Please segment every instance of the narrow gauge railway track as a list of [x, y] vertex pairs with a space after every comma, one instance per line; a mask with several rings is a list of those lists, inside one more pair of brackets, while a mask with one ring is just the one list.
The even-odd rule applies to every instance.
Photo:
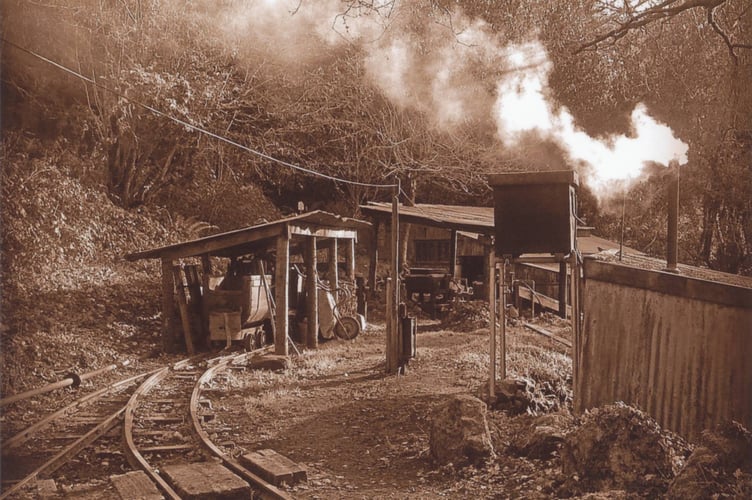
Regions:
[[[81, 451], [106, 435], [120, 423], [126, 404], [139, 381], [156, 372], [149, 371], [107, 385], [74, 401], [68, 405], [50, 414], [4, 441], [1, 445], [3, 458], [3, 479], [4, 487], [0, 499], [16, 496], [28, 485], [39, 478], [48, 477], [69, 462]], [[119, 447], [119, 440], [110, 438], [107, 446], [114, 449]]]
[[[279, 498], [288, 499], [292, 497], [244, 468], [212, 442], [201, 426], [203, 417], [200, 407], [201, 386], [209, 381], [219, 372], [253, 355], [269, 349], [265, 348], [251, 352], [201, 360], [188, 360], [158, 371], [149, 377], [133, 394], [125, 409], [123, 432], [126, 455], [132, 467], [143, 470], [168, 499], [180, 499], [180, 495], [163, 475], [165, 468], [181, 464], [211, 462], [217, 458], [230, 470], [251, 484], [252, 488], [260, 492], [264, 498]], [[202, 373], [198, 366], [207, 366]]]

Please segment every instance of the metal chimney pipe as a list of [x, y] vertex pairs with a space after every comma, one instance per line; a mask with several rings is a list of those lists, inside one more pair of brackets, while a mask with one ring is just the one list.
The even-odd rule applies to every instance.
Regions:
[[679, 202], [679, 164], [673, 161], [669, 166], [670, 172], [668, 179], [668, 219], [667, 242], [667, 255], [666, 257], [667, 265], [665, 270], [669, 272], [678, 273], [678, 224]]

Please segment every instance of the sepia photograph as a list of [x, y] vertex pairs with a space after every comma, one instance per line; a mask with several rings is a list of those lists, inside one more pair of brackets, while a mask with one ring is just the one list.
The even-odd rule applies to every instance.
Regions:
[[0, 0], [0, 499], [302, 499], [615, 499], [752, 499], [752, 0]]

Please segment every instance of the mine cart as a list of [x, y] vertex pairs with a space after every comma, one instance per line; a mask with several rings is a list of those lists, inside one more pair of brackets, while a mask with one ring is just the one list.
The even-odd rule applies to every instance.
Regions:
[[248, 349], [261, 346], [268, 341], [266, 337], [271, 335], [270, 321], [269, 292], [270, 275], [245, 275], [223, 279], [215, 289], [207, 291], [206, 298], [208, 305], [210, 342], [224, 342], [228, 345], [234, 341], [242, 341]]
[[434, 318], [439, 316], [450, 307], [451, 297], [450, 282], [451, 284], [451, 276], [442, 270], [437, 269], [419, 268], [411, 268], [408, 275], [404, 277], [405, 287], [407, 298], [420, 307]]

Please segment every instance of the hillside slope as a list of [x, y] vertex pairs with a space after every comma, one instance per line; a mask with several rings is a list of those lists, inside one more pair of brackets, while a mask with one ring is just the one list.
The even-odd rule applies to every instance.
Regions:
[[[26, 137], [5, 134], [2, 151], [2, 306], [1, 317], [2, 394], [6, 395], [42, 385], [69, 371], [86, 372], [111, 363], [122, 357], [144, 356], [154, 352], [160, 329], [159, 266], [154, 262], [127, 263], [122, 256], [128, 252], [196, 237], [209, 226], [194, 219], [172, 215], [164, 208], [144, 206], [133, 210], [125, 210], [112, 202], [103, 186], [96, 182], [97, 157], [81, 158], [65, 143], [44, 144]], [[246, 214], [275, 216], [277, 209], [258, 193], [244, 206], [239, 207], [237, 217], [230, 223], [242, 225], [252, 223]], [[253, 203], [262, 205], [254, 210]]]

